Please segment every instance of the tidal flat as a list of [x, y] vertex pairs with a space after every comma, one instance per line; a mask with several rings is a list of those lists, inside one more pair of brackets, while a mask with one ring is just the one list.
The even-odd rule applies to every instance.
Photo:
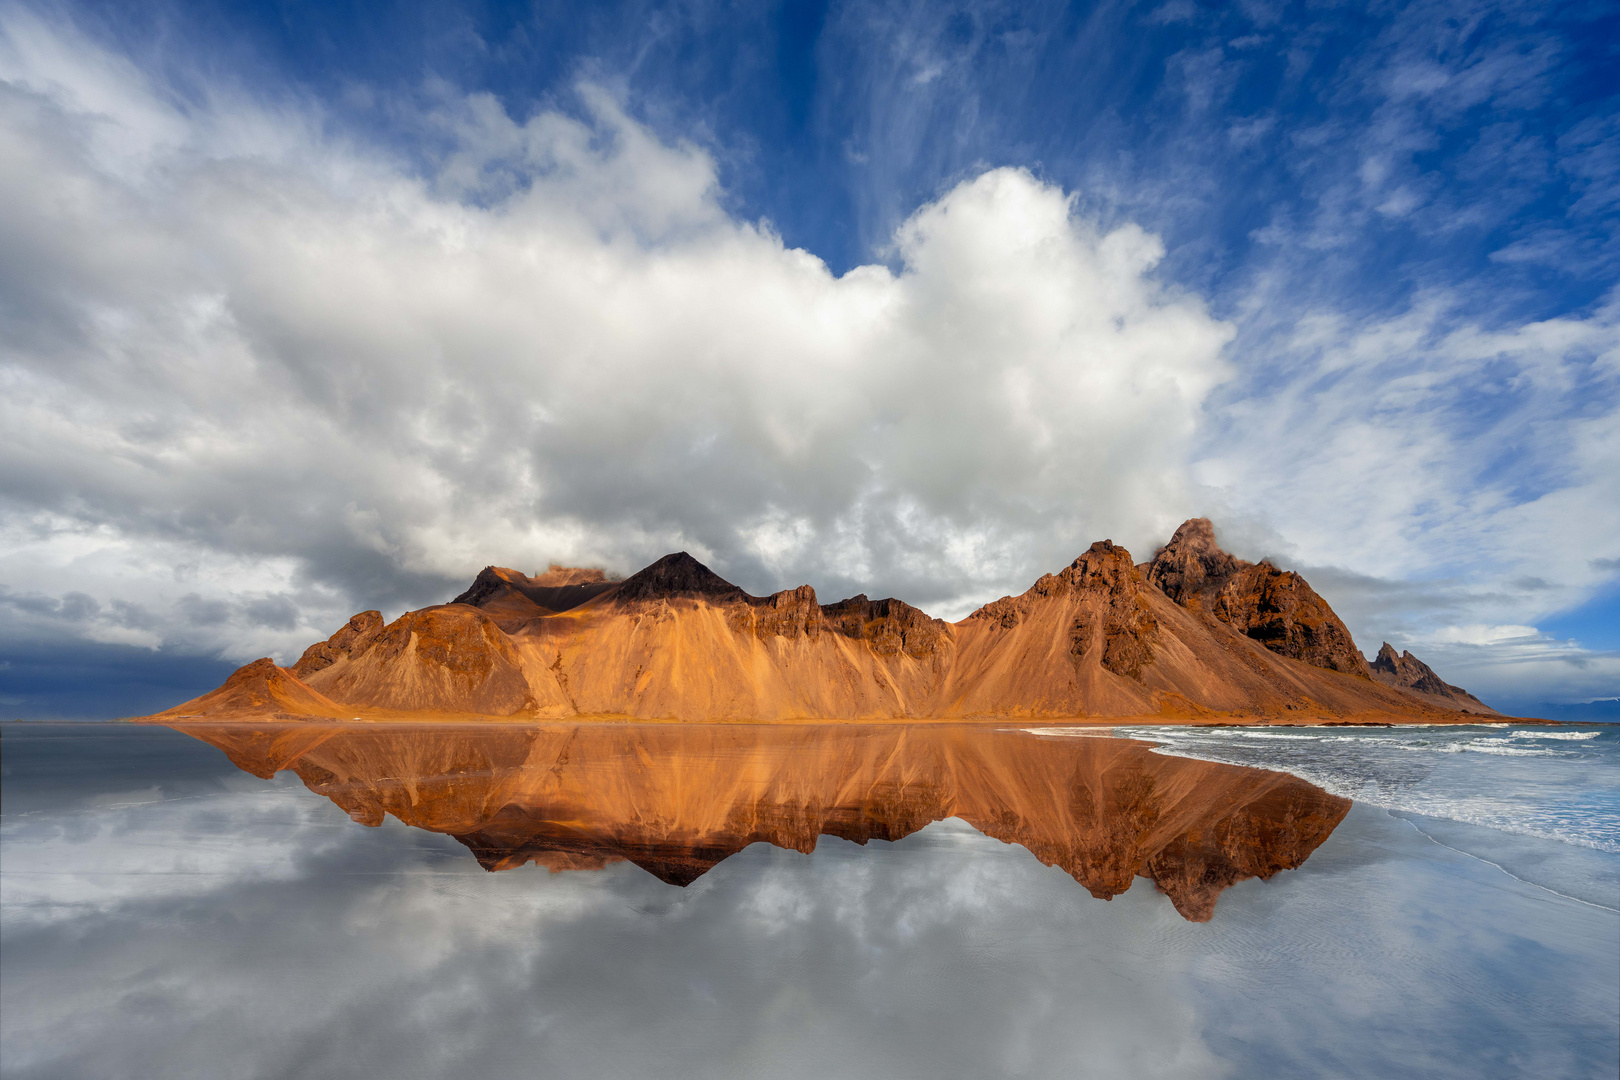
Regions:
[[1620, 1054], [1620, 735], [1613, 727], [1289, 730], [1004, 728], [613, 725], [483, 729], [275, 728], [214, 732], [127, 725], [25, 724], [0, 732], [0, 1073], [7, 1077], [670, 1077], [1521, 1077], [1613, 1077]]

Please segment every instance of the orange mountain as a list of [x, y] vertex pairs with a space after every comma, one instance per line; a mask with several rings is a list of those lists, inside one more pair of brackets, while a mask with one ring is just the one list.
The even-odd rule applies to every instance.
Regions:
[[1194, 518], [1145, 564], [1111, 541], [1097, 542], [1060, 573], [1044, 575], [1021, 596], [1001, 598], [951, 625], [895, 599], [853, 598], [822, 606], [809, 585], [755, 598], [684, 553], [668, 555], [624, 581], [609, 581], [601, 571], [553, 568], [540, 578], [490, 566], [452, 603], [413, 611], [388, 624], [375, 610], [360, 614], [285, 670], [264, 659], [239, 670], [220, 690], [160, 714], [158, 718], [632, 718], [698, 721], [875, 720], [1023, 717], [1429, 722], [1462, 721], [1494, 712], [1410, 656], [1384, 655], [1370, 666], [1333, 610], [1298, 574], [1236, 559], [1219, 548], [1208, 520]]
[[452, 835], [491, 872], [537, 863], [556, 871], [593, 869], [627, 860], [671, 884], [686, 886], [723, 860], [758, 841], [809, 853], [826, 834], [865, 844], [871, 839], [897, 840], [934, 821], [955, 817], [1064, 871], [1100, 899], [1124, 893], [1138, 876], [1151, 879], [1189, 920], [1208, 921], [1221, 891], [1238, 881], [1298, 867], [1335, 830], [1351, 803], [1287, 774], [1161, 755], [1145, 743], [1118, 738], [1048, 737], [983, 725], [759, 725], [555, 724], [442, 726], [282, 724], [185, 725], [182, 730], [223, 750], [238, 767], [267, 778], [287, 768], [362, 824], [380, 825], [388, 813], [409, 825]]

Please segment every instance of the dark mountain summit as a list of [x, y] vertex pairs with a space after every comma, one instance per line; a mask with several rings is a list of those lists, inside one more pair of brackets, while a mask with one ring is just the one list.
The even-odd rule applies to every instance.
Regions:
[[626, 579], [615, 588], [613, 594], [616, 600], [646, 600], [677, 597], [703, 597], [714, 601], [753, 600], [743, 589], [723, 579], [688, 553], [683, 551], [667, 555]]
[[1211, 615], [1280, 655], [1316, 666], [1370, 678], [1369, 667], [1343, 622], [1299, 574], [1279, 569], [1265, 561], [1255, 564], [1237, 559], [1218, 548], [1211, 521], [1201, 518], [1185, 522], [1148, 565], [1147, 579], [1183, 607]]

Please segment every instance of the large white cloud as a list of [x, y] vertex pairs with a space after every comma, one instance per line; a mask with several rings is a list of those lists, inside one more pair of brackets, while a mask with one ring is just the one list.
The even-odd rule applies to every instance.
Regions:
[[[490, 561], [531, 569], [550, 559], [634, 568], [669, 549], [689, 547], [756, 589], [812, 580], [828, 592], [872, 587], [952, 609], [1060, 563], [1102, 534], [1143, 548], [1164, 533], [1187, 495], [1185, 458], [1205, 396], [1221, 378], [1229, 327], [1152, 278], [1160, 242], [1132, 225], [1099, 233], [1058, 189], [1017, 168], [978, 174], [917, 211], [896, 234], [897, 270], [867, 265], [836, 278], [819, 259], [722, 210], [714, 162], [702, 148], [659, 141], [598, 88], [580, 88], [581, 115], [545, 111], [518, 123], [488, 96], [440, 94], [420, 122], [448, 150], [425, 177], [364, 146], [325, 134], [318, 109], [258, 103], [220, 88], [189, 102], [120, 59], [14, 10], [6, 15], [0, 117], [0, 218], [8, 315], [3, 333], [5, 550], [0, 567], [12, 606], [43, 619], [77, 613], [92, 635], [119, 640], [196, 639], [240, 656], [295, 647], [358, 602], [420, 602]], [[73, 589], [96, 601], [67, 610], [60, 596]], [[114, 599], [141, 611], [113, 616]]]

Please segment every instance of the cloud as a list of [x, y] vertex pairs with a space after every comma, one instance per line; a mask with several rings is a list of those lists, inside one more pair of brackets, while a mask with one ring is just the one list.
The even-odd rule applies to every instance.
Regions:
[[1436, 641], [1473, 645], [1492, 645], [1507, 642], [1515, 642], [1535, 639], [1539, 634], [1533, 626], [1471, 624], [1444, 628], [1436, 637]]
[[1222, 492], [1230, 521], [1264, 522], [1275, 534], [1251, 542], [1251, 556], [1268, 553], [1303, 570], [1344, 614], [1359, 642], [1370, 648], [1385, 639], [1421, 652], [1426, 643], [1491, 643], [1469, 638], [1464, 626], [1521, 626], [1577, 605], [1602, 586], [1620, 525], [1620, 302], [1612, 296], [1588, 316], [1559, 317], [1493, 331], [1466, 315], [1462, 297], [1437, 292], [1395, 316], [1356, 318], [1330, 310], [1294, 312], [1272, 321], [1263, 303], [1242, 323], [1238, 344], [1251, 359], [1213, 405], [1195, 475]]
[[1017, 168], [980, 172], [918, 209], [895, 234], [898, 269], [867, 265], [836, 278], [819, 259], [722, 210], [713, 159], [701, 147], [658, 140], [598, 86], [578, 87], [579, 114], [547, 110], [518, 121], [487, 95], [437, 92], [420, 122], [444, 147], [429, 176], [411, 174], [379, 151], [323, 134], [318, 111], [253, 102], [222, 87], [198, 105], [63, 30], [9, 10], [6, 23], [3, 188], [6, 273], [4, 498], [10, 539], [0, 567], [13, 582], [43, 568], [110, 611], [115, 599], [142, 605], [152, 619], [98, 623], [101, 640], [217, 642], [244, 659], [342, 618], [355, 599], [399, 605], [436, 599], [490, 560], [531, 569], [552, 559], [634, 569], [667, 550], [688, 547], [756, 590], [813, 580], [832, 592], [891, 591], [948, 608], [1021, 583], [1104, 533], [1141, 547], [1164, 532], [1185, 489], [1183, 459], [1205, 396], [1228, 373], [1220, 354], [1232, 330], [1153, 276], [1163, 244], [1135, 225], [1100, 230], [1058, 189]]

